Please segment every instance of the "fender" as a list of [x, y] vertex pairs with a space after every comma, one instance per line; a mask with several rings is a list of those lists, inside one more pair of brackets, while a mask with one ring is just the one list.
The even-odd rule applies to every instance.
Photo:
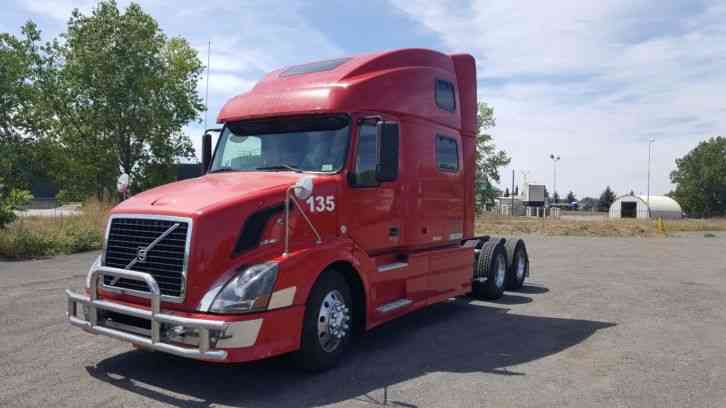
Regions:
[[346, 262], [352, 265], [363, 285], [366, 299], [370, 298], [369, 294], [370, 286], [368, 280], [368, 274], [375, 269], [374, 263], [364, 252], [359, 250], [351, 240], [346, 238], [331, 240], [316, 246], [292, 251], [288, 256], [280, 258], [278, 279], [273, 293], [295, 287], [293, 305], [305, 305], [311, 290], [321, 273], [331, 265], [337, 262]]

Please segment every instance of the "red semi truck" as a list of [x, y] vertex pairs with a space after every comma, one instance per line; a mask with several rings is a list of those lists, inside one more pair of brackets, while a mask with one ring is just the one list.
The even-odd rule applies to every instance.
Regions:
[[448, 55], [424, 49], [406, 49], [293, 66], [267, 74], [251, 91], [228, 100], [217, 120], [223, 126], [213, 153], [209, 133], [203, 136], [203, 176], [158, 187], [133, 196], [112, 209], [103, 250], [88, 272], [85, 293], [66, 292], [68, 322], [89, 332], [114, 337], [139, 347], [207, 361], [242, 362], [293, 352], [301, 366], [315, 370], [329, 368], [339, 360], [354, 335], [431, 304], [467, 294], [494, 300], [506, 289], [519, 289], [529, 272], [529, 261], [523, 240], [475, 236], [475, 137], [477, 122], [476, 71], [474, 57], [464, 54]]

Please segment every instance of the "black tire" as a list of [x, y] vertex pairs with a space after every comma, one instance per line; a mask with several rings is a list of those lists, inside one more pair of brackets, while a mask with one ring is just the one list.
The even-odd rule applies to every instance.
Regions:
[[[350, 288], [341, 274], [334, 270], [330, 269], [322, 273], [315, 284], [306, 303], [301, 340], [301, 349], [295, 353], [294, 358], [298, 366], [306, 371], [319, 372], [332, 368], [339, 362], [350, 344], [353, 332], [354, 312]], [[341, 295], [345, 304], [349, 311], [347, 324], [348, 328], [337, 346], [332, 350], [326, 350], [324, 343], [319, 334], [318, 321], [321, 317], [323, 302], [329, 295], [336, 291]]]
[[503, 242], [500, 238], [492, 237], [481, 247], [477, 260], [477, 264], [474, 273], [474, 280], [472, 284], [472, 293], [475, 297], [490, 300], [495, 300], [499, 298], [503, 295], [506, 276], [506, 253]]
[[529, 276], [529, 260], [528, 255], [524, 241], [522, 239], [512, 238], [506, 240], [505, 247], [507, 254], [507, 276], [505, 289], [510, 290], [519, 290], [523, 285], [527, 276]]

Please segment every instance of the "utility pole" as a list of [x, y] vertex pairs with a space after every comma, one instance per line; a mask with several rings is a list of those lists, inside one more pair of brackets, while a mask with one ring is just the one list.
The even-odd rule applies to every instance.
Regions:
[[205, 109], [204, 126], [205, 132], [208, 127], [207, 127], [208, 105], [209, 86], [210, 68], [210, 64], [211, 44], [211, 40], [209, 40], [208, 45], [208, 55], [207, 74], [206, 79], [205, 102]]
[[512, 173], [512, 180], [511, 199], [511, 216], [514, 216], [514, 210], [515, 200], [514, 196], [515, 182], [515, 171], [513, 168]]
[[655, 141], [653, 137], [649, 138], [648, 151], [648, 157], [647, 180], [647, 203], [649, 214], [649, 218], [650, 216], [650, 182], [651, 160], [651, 151], [652, 145]]
[[553, 196], [552, 194], [553, 200], [557, 191], [556, 188], [556, 164], [560, 159], [560, 155], [550, 154], [550, 158], [553, 162]]

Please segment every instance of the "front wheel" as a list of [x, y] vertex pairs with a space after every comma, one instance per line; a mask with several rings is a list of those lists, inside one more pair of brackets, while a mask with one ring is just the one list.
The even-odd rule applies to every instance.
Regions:
[[352, 334], [352, 305], [350, 289], [341, 274], [333, 270], [328, 270], [321, 274], [311, 292], [307, 302], [304, 317], [301, 345], [301, 349], [296, 353], [296, 360], [301, 367], [310, 371], [323, 371], [336, 365], [349, 345]]

